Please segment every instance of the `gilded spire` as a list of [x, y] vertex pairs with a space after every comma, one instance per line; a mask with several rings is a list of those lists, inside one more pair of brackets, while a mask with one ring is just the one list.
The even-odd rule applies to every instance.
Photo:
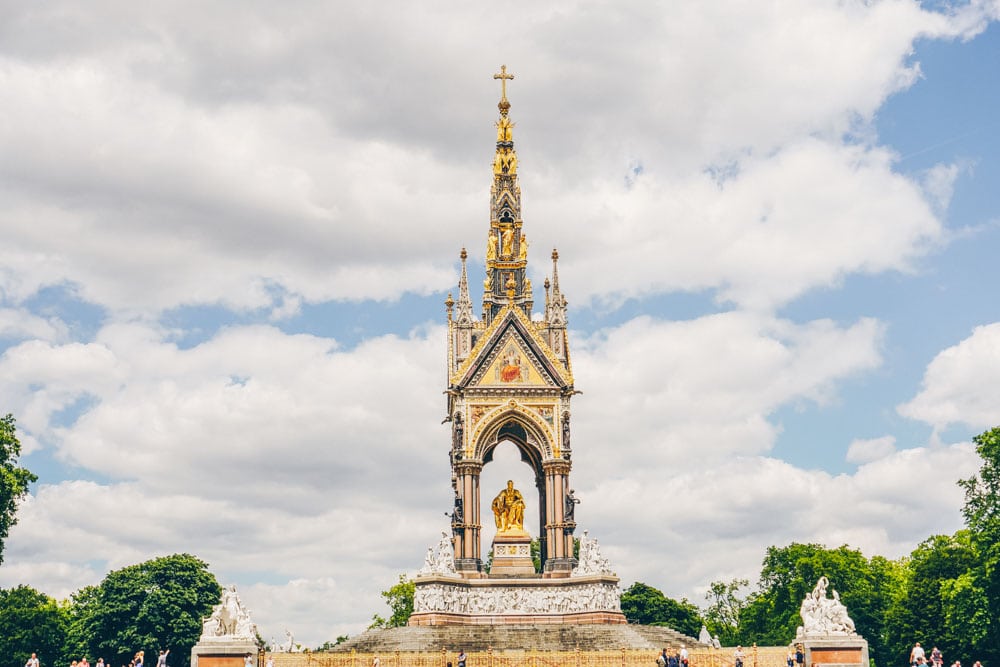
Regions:
[[[530, 318], [533, 299], [526, 273], [528, 242], [522, 231], [521, 206], [521, 194], [517, 179], [517, 157], [514, 147], [512, 132], [514, 125], [509, 116], [510, 103], [506, 94], [506, 83], [515, 77], [507, 71], [506, 65], [502, 65], [499, 72], [493, 78], [501, 81], [501, 97], [498, 107], [500, 114], [496, 124], [497, 132], [496, 149], [493, 165], [493, 183], [491, 187], [491, 217], [486, 256], [486, 279], [484, 283], [483, 307], [485, 319], [488, 323], [504, 303], [518, 304]], [[513, 297], [509, 293], [511, 278], [513, 282]]]

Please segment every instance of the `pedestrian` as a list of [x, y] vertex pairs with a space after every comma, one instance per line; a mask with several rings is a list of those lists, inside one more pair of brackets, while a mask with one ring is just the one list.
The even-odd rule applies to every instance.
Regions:
[[28, 660], [25, 664], [25, 667], [41, 667], [36, 653], [33, 652]]
[[679, 657], [678, 653], [674, 652], [669, 654], [668, 653], [667, 662], [667, 667], [679, 667]]
[[378, 654], [373, 657], [372, 667], [380, 667], [380, 660]]
[[943, 657], [941, 652], [938, 647], [934, 646], [931, 652], [930, 657], [931, 664], [935, 667], [942, 667], [943, 663]]
[[268, 655], [267, 659], [265, 663], [265, 667], [274, 667], [274, 664], [273, 655]]
[[248, 652], [245, 656], [244, 663], [244, 667], [254, 667], [252, 658], [251, 656], [252, 654]]
[[659, 654], [656, 660], [658, 667], [666, 667], [667, 663], [667, 649], [665, 646], [662, 650], [661, 654]]
[[795, 662], [793, 652], [789, 649], [786, 656], [786, 663], [787, 667], [794, 667]]
[[463, 650], [460, 649], [459, 653], [457, 657], [457, 667], [466, 667], [466, 655]]
[[911, 650], [909, 661], [911, 665], [916, 665], [921, 658], [922, 660], [925, 656], [925, 653], [919, 642], [916, 642], [914, 646]]
[[167, 657], [169, 654], [169, 649], [165, 650], [161, 649], [157, 658], [156, 667], [167, 667]]
[[795, 646], [795, 661], [798, 667], [803, 667], [804, 663], [804, 647], [801, 643]]
[[95, 667], [105, 667], [105, 664], [102, 657], [99, 657], [99, 658], [96, 664], [95, 662]]
[[734, 661], [735, 667], [743, 667], [743, 661], [745, 656], [741, 645], [738, 645], [734, 653]]
[[689, 661], [689, 655], [685, 645], [682, 643], [679, 655], [680, 659], [681, 667], [688, 667]]

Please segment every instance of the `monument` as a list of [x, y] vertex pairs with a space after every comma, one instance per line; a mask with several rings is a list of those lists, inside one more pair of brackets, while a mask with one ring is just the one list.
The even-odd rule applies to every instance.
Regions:
[[854, 622], [850, 617], [836, 590], [831, 589], [832, 597], [826, 596], [830, 581], [823, 575], [818, 581], [812, 592], [805, 597], [800, 607], [800, 614], [804, 623], [797, 630], [795, 643], [801, 645], [805, 656], [805, 665], [828, 665], [869, 667], [869, 654], [867, 641], [857, 634]]
[[211, 615], [203, 620], [203, 630], [198, 642], [192, 649], [191, 667], [243, 667], [246, 654], [257, 655], [257, 629], [250, 617], [249, 610], [244, 606], [237, 593], [235, 585], [223, 590], [220, 603], [214, 606]]
[[[574, 556], [577, 499], [569, 484], [572, 465], [570, 400], [575, 393], [567, 336], [567, 302], [559, 286], [557, 251], [551, 251], [552, 273], [544, 282], [544, 310], [536, 319], [533, 287], [527, 272], [529, 242], [523, 228], [520, 191], [506, 85], [513, 77], [504, 67], [493, 77], [501, 82], [501, 93], [486, 245], [481, 318], [474, 318], [467, 272], [467, 252], [462, 249], [457, 301], [447, 298], [448, 346], [447, 422], [451, 424], [450, 458], [454, 505], [451, 515], [451, 535], [444, 533], [436, 548], [431, 547], [417, 576], [411, 625], [537, 624], [541, 623], [624, 624], [618, 580], [595, 540], [583, 534], [578, 561]], [[495, 494], [487, 489], [485, 512], [479, 477], [500, 443], [512, 443], [535, 475], [535, 488], [531, 494], [509, 482]], [[481, 523], [492, 513], [496, 529], [488, 571], [484, 559]], [[538, 527], [525, 526], [526, 507], [538, 509]], [[540, 568], [537, 572], [531, 552], [533, 537], [538, 540]]]

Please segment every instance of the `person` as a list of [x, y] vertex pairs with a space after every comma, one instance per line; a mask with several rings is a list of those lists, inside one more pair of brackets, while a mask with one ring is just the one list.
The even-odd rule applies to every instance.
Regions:
[[795, 661], [798, 667], [803, 667], [804, 661], [804, 646], [801, 644], [797, 644], [795, 651]]
[[41, 667], [36, 653], [33, 652], [28, 660], [25, 664], [25, 667]]
[[83, 656], [79, 662], [77, 667], [90, 667], [89, 661], [87, 660], [86, 656]]
[[685, 645], [681, 644], [679, 655], [681, 667], [688, 667], [689, 661], [689, 655]]
[[677, 652], [672, 652], [674, 653], [669, 654], [667, 660], [667, 667], [679, 667], [679, 656]]
[[245, 656], [244, 661], [244, 667], [254, 667], [253, 665], [252, 654], [248, 652]]
[[909, 661], [911, 665], [915, 665], [918, 663], [918, 659], [921, 659], [925, 657], [925, 653], [919, 642], [916, 642], [910, 653]]
[[267, 659], [265, 663], [265, 667], [274, 667], [274, 664], [273, 655], [268, 655]]
[[794, 656], [791, 650], [789, 650], [786, 656], [786, 663], [787, 667], [794, 667], [795, 659], [794, 661]]
[[373, 657], [372, 667], [380, 667], [380, 660], [378, 654]]
[[169, 653], [169, 649], [165, 650], [161, 649], [158, 656], [157, 660], [156, 667], [167, 667], [167, 657]]
[[658, 667], [666, 667], [667, 663], [667, 649], [665, 646], [662, 650], [661, 654], [659, 654], [656, 660]]
[[134, 667], [142, 667], [144, 659], [144, 651], [140, 650], [135, 654], [134, 663]]
[[942, 667], [943, 663], [943, 657], [941, 652], [938, 647], [934, 646], [931, 652], [930, 657], [931, 664], [935, 667]]
[[457, 657], [457, 667], [466, 667], [466, 655], [463, 650], [460, 650]]
[[96, 664], [95, 662], [95, 667], [105, 667], [105, 664], [102, 657], [99, 657], [99, 658]]
[[735, 667], [743, 667], [744, 653], [741, 646], [739, 644], [734, 652], [734, 661]]

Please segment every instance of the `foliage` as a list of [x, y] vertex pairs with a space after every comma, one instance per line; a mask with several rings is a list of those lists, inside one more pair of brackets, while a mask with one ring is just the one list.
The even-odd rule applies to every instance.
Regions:
[[677, 601], [666, 596], [659, 590], [641, 582], [636, 582], [621, 595], [621, 609], [629, 622], [647, 625], [667, 626], [689, 636], [697, 637], [701, 627], [702, 621], [698, 608], [684, 599]]
[[855, 623], [858, 632], [868, 639], [871, 653], [879, 664], [888, 664], [882, 661], [884, 646], [881, 640], [888, 597], [897, 586], [897, 571], [884, 558], [869, 562], [860, 551], [845, 546], [833, 550], [816, 544], [793, 543], [783, 548], [769, 547], [764, 560], [757, 591], [751, 596], [745, 608], [741, 610], [739, 629], [740, 640], [745, 644], [753, 642], [763, 645], [786, 645], [795, 637], [796, 627], [802, 623], [799, 613], [802, 600], [810, 593], [821, 576], [826, 576], [837, 591]]
[[388, 620], [377, 614], [373, 615], [373, 621], [369, 628], [384, 628], [405, 626], [413, 612], [415, 589], [415, 584], [413, 580], [407, 578], [405, 574], [400, 574], [398, 582], [387, 590], [381, 592], [382, 596], [386, 601], [392, 612]]
[[10, 530], [17, 522], [16, 513], [19, 501], [27, 494], [29, 484], [36, 482], [38, 477], [25, 468], [17, 465], [21, 450], [21, 444], [16, 434], [15, 418], [10, 414], [0, 417], [0, 563], [3, 562], [4, 544]]
[[9, 590], [0, 589], [0, 654], [6, 663], [13, 665], [24, 665], [32, 653], [36, 653], [43, 667], [51, 667], [65, 661], [62, 651], [67, 629], [67, 611], [53, 599], [28, 586], [23, 585]]
[[202, 633], [202, 620], [220, 600], [222, 589], [203, 561], [186, 553], [158, 558], [110, 572], [98, 586], [85, 588], [73, 596], [68, 644], [69, 653], [103, 657], [110, 665], [125, 664], [139, 649], [154, 657], [160, 649], [171, 649], [171, 664], [181, 667], [188, 666], [191, 650]]
[[[944, 654], [949, 656], [970, 655], [969, 630], [957, 619], [949, 605], [960, 602], [967, 608], [976, 604], [970, 594], [968, 572], [978, 561], [968, 531], [960, 531], [953, 536], [936, 535], [925, 540], [910, 554], [900, 590], [887, 612], [886, 623], [886, 638], [889, 659], [906, 662], [912, 643], [916, 641], [938, 646]], [[947, 630], [949, 612], [953, 613], [951, 625], [957, 630], [953, 634]]]
[[742, 640], [739, 634], [739, 628], [740, 616], [747, 603], [747, 597], [739, 595], [740, 590], [749, 586], [749, 581], [745, 579], [734, 579], [728, 582], [716, 581], [711, 583], [705, 598], [710, 602], [704, 612], [706, 626], [713, 637], [717, 636], [722, 644], [729, 646], [739, 644]]
[[978, 551], [980, 562], [971, 574], [964, 589], [966, 601], [978, 607], [980, 603], [972, 603], [973, 599], [985, 600], [986, 611], [977, 615], [985, 625], [977, 631], [980, 637], [974, 647], [976, 652], [985, 661], [1000, 662], [1000, 427], [996, 427], [973, 438], [976, 450], [983, 461], [977, 475], [958, 483], [966, 491], [963, 515], [972, 540]]

